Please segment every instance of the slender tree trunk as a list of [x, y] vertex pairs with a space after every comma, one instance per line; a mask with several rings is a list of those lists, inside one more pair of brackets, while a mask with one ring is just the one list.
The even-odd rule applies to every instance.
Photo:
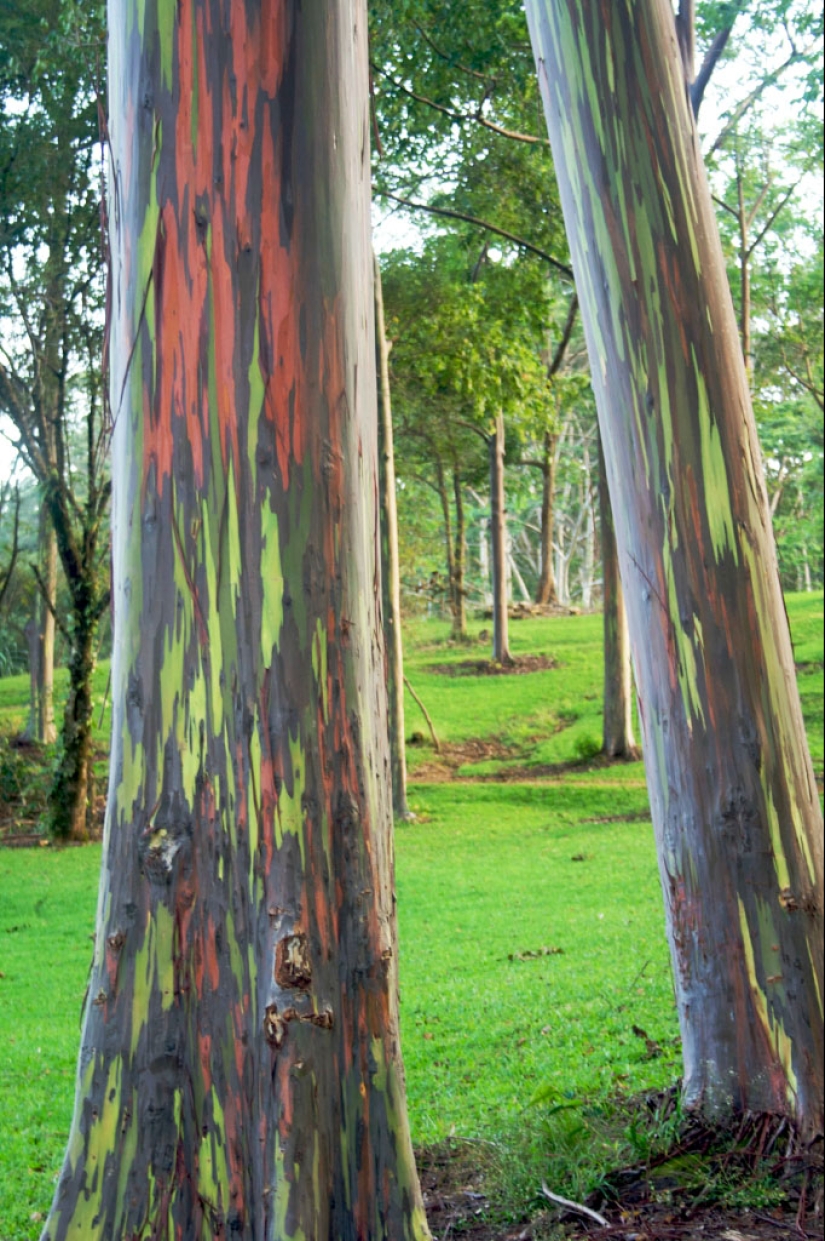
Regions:
[[569, 560], [566, 551], [566, 520], [564, 517], [560, 522], [556, 522], [555, 556], [556, 561], [555, 578], [557, 585], [558, 602], [566, 606], [570, 602], [567, 571]]
[[629, 629], [620, 574], [617, 546], [601, 442], [599, 437], [599, 493], [603, 583], [604, 643], [604, 686], [603, 751], [608, 758], [639, 758], [633, 731], [633, 685]]
[[379, 467], [382, 525], [381, 531], [382, 561], [382, 597], [387, 656], [387, 679], [389, 706], [390, 744], [394, 817], [399, 821], [411, 818], [407, 798], [407, 776], [405, 746], [404, 682], [403, 642], [401, 612], [400, 570], [391, 394], [389, 371], [389, 345], [386, 337], [383, 292], [380, 264], [377, 255], [373, 255], [376, 325], [376, 350], [379, 409]]
[[509, 620], [507, 590], [506, 559], [507, 549], [504, 472], [505, 430], [503, 415], [497, 416], [494, 434], [489, 439], [491, 507], [492, 574], [493, 582], [493, 660], [503, 664], [513, 663], [509, 648]]
[[453, 468], [453, 488], [456, 518], [455, 537], [455, 546], [453, 560], [454, 588], [454, 631], [457, 636], [465, 637], [467, 633], [466, 580], [466, 518], [460, 470]]
[[807, 548], [803, 546], [803, 573], [804, 591], [807, 593], [812, 593], [813, 587], [811, 569]]
[[737, 149], [737, 180], [739, 243], [740, 285], [740, 334], [745, 365], [749, 378], [752, 374], [753, 360], [751, 330], [752, 309], [751, 304], [751, 276], [748, 213], [744, 197], [744, 181], [742, 169], [739, 165], [739, 153]]
[[632, 5], [586, 0], [528, 0], [527, 7], [589, 346], [630, 623], [684, 1050], [686, 1100], [711, 1112], [739, 1109], [789, 1114], [810, 1134], [823, 1128], [823, 825], [803, 724], [746, 376], [726, 272], [676, 40], [671, 0], [639, 0]]
[[399, 1043], [387, 710], [380, 611], [376, 406], [369, 217], [366, 9], [361, 1], [159, 4], [110, 7], [115, 308], [112, 345], [115, 639], [112, 678], [114, 733], [95, 956], [82, 1037], [76, 1110], [66, 1159], [45, 1238], [237, 1238], [241, 1241], [405, 1241], [428, 1236], [410, 1145]]
[[54, 530], [46, 514], [45, 520], [41, 520], [42, 576], [48, 599], [40, 597], [40, 645], [38, 665], [38, 719], [37, 723], [38, 741], [51, 745], [56, 739], [54, 704], [54, 676], [56, 628], [55, 611], [57, 605], [58, 561], [57, 541]]
[[69, 659], [69, 688], [61, 737], [61, 754], [50, 794], [49, 809], [49, 824], [52, 834], [61, 839], [80, 841], [88, 839], [92, 807], [90, 803], [92, 751], [92, 681], [95, 665], [95, 639], [98, 618], [94, 615], [92, 592], [88, 584], [74, 587], [87, 598], [87, 606], [76, 604], [72, 614], [71, 647]]
[[591, 608], [597, 556], [596, 551], [596, 526], [594, 496], [593, 492], [591, 462], [589, 447], [585, 444], [583, 456], [583, 505], [585, 513], [584, 526], [584, 551], [581, 571], [582, 599], [583, 606], [587, 611]]
[[479, 569], [484, 588], [484, 597], [485, 605], [492, 607], [491, 572], [491, 564], [489, 534], [490, 521], [488, 517], [481, 517], [479, 521]]
[[553, 566], [554, 523], [555, 507], [555, 493], [557, 466], [556, 448], [559, 436], [555, 433], [546, 430], [544, 437], [541, 468], [543, 481], [541, 515], [541, 573], [536, 596], [536, 603], [545, 605], [557, 602], [556, 584]]
[[[39, 565], [40, 583], [36, 590], [31, 621], [27, 628], [29, 652], [30, 702], [29, 721], [26, 732], [27, 737], [42, 744], [52, 744], [56, 739], [53, 692], [54, 684], [55, 620], [53, 609], [56, 605], [57, 585], [57, 546], [55, 533], [45, 503], [41, 508], [39, 520]], [[51, 603], [51, 608], [44, 595], [43, 587]]]
[[508, 563], [508, 577], [511, 587], [514, 579], [518, 589], [522, 602], [526, 604], [532, 603], [531, 596], [526, 584], [523, 576], [516, 562], [515, 557], [513, 543], [512, 539], [508, 539], [507, 559]]
[[451, 508], [447, 484], [441, 460], [437, 459], [436, 463], [437, 489], [441, 503], [444, 526], [444, 531], [450, 614], [452, 619], [453, 633], [461, 634], [459, 601], [456, 591], [456, 574], [455, 567]]

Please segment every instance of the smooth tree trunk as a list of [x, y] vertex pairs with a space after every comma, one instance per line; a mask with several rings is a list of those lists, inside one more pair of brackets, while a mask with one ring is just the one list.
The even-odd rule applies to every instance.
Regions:
[[583, 455], [581, 504], [584, 515], [584, 546], [580, 578], [582, 593], [582, 605], [587, 610], [591, 609], [597, 559], [596, 546], [596, 521], [594, 495], [593, 493], [591, 459], [589, 447], [585, 445]]
[[823, 825], [803, 723], [746, 375], [726, 272], [684, 77], [670, 0], [639, 0], [634, 5], [586, 0], [528, 0], [527, 8], [590, 352], [642, 708], [642, 726], [683, 1040], [685, 1100], [712, 1113], [734, 1108], [791, 1115], [807, 1134], [823, 1131]]
[[737, 172], [737, 222], [739, 234], [739, 271], [740, 292], [739, 325], [742, 348], [747, 372], [751, 377], [753, 369], [753, 356], [751, 327], [752, 311], [751, 259], [752, 251], [750, 244], [748, 212], [744, 196], [744, 176], [740, 161], [740, 154], [738, 150], [736, 154]]
[[390, 762], [380, 603], [376, 403], [369, 203], [366, 13], [362, 0], [271, 0], [228, 7], [216, 0], [132, 3], [109, 7], [115, 310], [112, 329], [114, 638], [112, 685], [114, 731], [95, 953], [84, 1020], [73, 1131], [44, 1237], [352, 1241], [428, 1237], [408, 1131], [398, 1031]]
[[437, 458], [436, 463], [437, 490], [441, 504], [443, 518], [448, 589], [448, 600], [454, 635], [462, 635], [461, 622], [462, 618], [460, 596], [456, 589], [456, 569], [454, 555], [453, 528], [450, 499], [444, 469], [441, 460]]
[[603, 586], [604, 663], [603, 752], [608, 758], [637, 759], [639, 755], [634, 736], [633, 719], [633, 681], [629, 629], [620, 574], [618, 553], [602, 447], [599, 438], [599, 496]]
[[453, 467], [453, 490], [455, 509], [455, 539], [453, 557], [454, 627], [455, 635], [462, 638], [466, 637], [467, 631], [466, 578], [466, 517], [464, 501], [462, 477], [459, 468]]
[[26, 732], [28, 738], [41, 744], [52, 744], [57, 736], [54, 713], [54, 663], [56, 630], [55, 615], [57, 595], [57, 540], [46, 508], [43, 504], [39, 519], [39, 542], [40, 580], [36, 593], [31, 621], [27, 628], [29, 652], [30, 704], [29, 722]]
[[381, 503], [382, 599], [387, 658], [387, 680], [389, 707], [390, 746], [394, 816], [398, 821], [411, 818], [407, 797], [407, 777], [405, 743], [404, 674], [400, 573], [395, 464], [389, 362], [389, 345], [386, 334], [382, 279], [378, 256], [373, 255], [376, 347], [379, 413], [379, 479]]
[[492, 607], [491, 574], [491, 552], [489, 536], [490, 520], [485, 516], [480, 516], [479, 521], [479, 573], [483, 585], [485, 606]]
[[496, 419], [494, 432], [488, 439], [490, 466], [493, 621], [493, 661], [503, 664], [513, 663], [509, 648], [509, 619], [507, 581], [507, 547], [504, 456], [505, 452], [505, 428], [503, 415], [499, 414]]
[[547, 605], [557, 602], [556, 583], [553, 564], [555, 497], [557, 466], [557, 452], [558, 434], [546, 430], [544, 437], [541, 463], [542, 479], [541, 530], [541, 572], [536, 594], [536, 603], [543, 605]]
[[515, 553], [512, 539], [508, 538], [507, 558], [508, 568], [508, 577], [511, 592], [513, 580], [516, 583], [522, 602], [529, 605], [533, 602], [532, 598], [522, 574], [515, 559]]

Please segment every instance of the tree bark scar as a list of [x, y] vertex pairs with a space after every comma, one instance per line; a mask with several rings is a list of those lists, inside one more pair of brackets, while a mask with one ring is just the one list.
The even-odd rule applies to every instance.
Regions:
[[333, 1030], [335, 1024], [333, 1011], [328, 1005], [320, 1012], [301, 1012], [292, 1006], [281, 1012], [274, 1003], [267, 1007], [264, 1022], [264, 1033], [268, 1043], [277, 1052], [283, 1047], [290, 1023], [296, 1022], [309, 1025], [328, 1031]]
[[307, 936], [303, 933], [297, 933], [286, 937], [278, 943], [276, 951], [275, 980], [278, 985], [286, 989], [308, 990], [312, 981], [312, 969], [308, 947]]

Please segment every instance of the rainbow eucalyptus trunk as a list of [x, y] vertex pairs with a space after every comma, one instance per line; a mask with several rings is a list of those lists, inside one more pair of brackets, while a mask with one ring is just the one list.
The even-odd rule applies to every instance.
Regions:
[[114, 737], [96, 943], [80, 1057], [76, 1110], [66, 1159], [45, 1238], [220, 1238], [332, 1241], [427, 1237], [408, 1133], [399, 1047], [387, 715], [379, 600], [376, 406], [370, 247], [365, 5], [360, 0], [144, 3], [110, 7], [115, 309], [112, 345], [115, 636], [113, 672]]
[[386, 335], [382, 277], [378, 256], [373, 256], [376, 326], [376, 362], [379, 403], [379, 472], [381, 503], [382, 597], [387, 654], [387, 676], [393, 803], [395, 819], [406, 820], [412, 818], [407, 799], [407, 775], [405, 745], [404, 676], [399, 549], [394, 448], [389, 367], [389, 345]]
[[527, 8], [590, 351], [643, 714], [643, 733], [684, 1046], [686, 1099], [713, 1112], [733, 1108], [790, 1114], [811, 1134], [823, 1121], [823, 997], [822, 823], [801, 713], [748, 388], [725, 269], [679, 55], [670, 0], [528, 0]]
[[633, 729], [633, 685], [629, 629], [620, 573], [615, 531], [606, 476], [603, 449], [599, 438], [598, 452], [599, 472], [598, 484], [601, 538], [603, 595], [604, 643], [603, 753], [610, 758], [636, 759], [640, 757], [635, 741]]

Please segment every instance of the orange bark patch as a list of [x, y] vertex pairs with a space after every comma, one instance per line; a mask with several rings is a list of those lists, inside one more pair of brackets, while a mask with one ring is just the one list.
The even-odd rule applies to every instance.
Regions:
[[263, 89], [269, 96], [275, 98], [281, 83], [288, 35], [287, 28], [289, 7], [274, 0], [265, 1], [261, 8], [261, 18], [260, 29], [255, 31], [253, 36], [255, 46], [259, 49], [261, 84]]
[[211, 1066], [212, 1044], [211, 1035], [202, 1033], [198, 1033], [198, 1040], [199, 1058], [204, 1092], [208, 1093], [211, 1088], [212, 1082]]
[[276, 151], [270, 110], [266, 108], [262, 135], [263, 184], [266, 189], [261, 207], [260, 348], [260, 360], [265, 392], [264, 413], [275, 429], [278, 465], [283, 487], [288, 487], [290, 458], [300, 465], [303, 459], [303, 428], [305, 389], [302, 373], [303, 365], [300, 348], [300, 305], [298, 293], [300, 273], [296, 270], [299, 245], [297, 220], [293, 220], [292, 235], [287, 249], [280, 242], [282, 230], [282, 207], [280, 191], [282, 181], [280, 140]]
[[203, 939], [203, 956], [210, 986], [213, 993], [217, 993], [220, 985], [220, 969], [216, 949], [216, 930], [213, 920], [208, 918]]

